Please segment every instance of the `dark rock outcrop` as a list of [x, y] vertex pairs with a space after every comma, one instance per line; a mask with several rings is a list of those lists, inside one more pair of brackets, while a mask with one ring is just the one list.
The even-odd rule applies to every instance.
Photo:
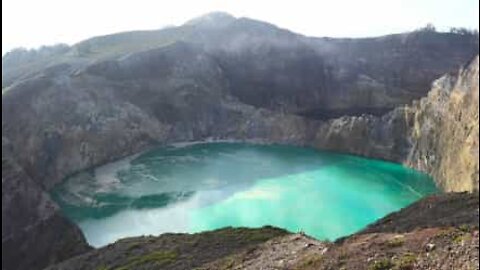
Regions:
[[8, 142], [2, 137], [2, 269], [40, 269], [48, 265], [62, 261], [70, 257], [90, 250], [80, 230], [60, 213], [60, 210], [44, 191], [20, 168], [12, 158]]

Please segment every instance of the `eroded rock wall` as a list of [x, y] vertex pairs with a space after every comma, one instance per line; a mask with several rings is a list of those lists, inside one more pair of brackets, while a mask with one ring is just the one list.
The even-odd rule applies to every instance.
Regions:
[[444, 76], [433, 83], [432, 88], [427, 97], [407, 108], [412, 125], [409, 137], [412, 143], [412, 147], [405, 163], [410, 166], [429, 173], [444, 191], [470, 191], [479, 189], [479, 60], [478, 55], [470, 64], [456, 74]]
[[2, 137], [2, 270], [14, 269], [18, 270], [41, 269], [48, 265], [85, 252], [91, 249], [87, 244], [80, 230], [72, 223], [62, 216], [60, 210], [44, 191], [25, 173], [12, 157], [8, 141]]
[[206, 54], [194, 47], [181, 43], [172, 46], [131, 56], [120, 61], [101, 62], [73, 75], [62, 70], [54, 74], [47, 73], [19, 84], [2, 96], [2, 132], [11, 142], [13, 154], [19, 163], [38, 184], [48, 190], [71, 173], [136, 153], [153, 146], [168, 143], [212, 139], [232, 139], [301, 144], [307, 141], [310, 123], [298, 116], [282, 114], [244, 104], [227, 94], [228, 84], [223, 80], [221, 68]]
[[409, 126], [406, 120], [406, 113], [405, 108], [399, 107], [380, 117], [371, 115], [351, 116], [353, 117], [345, 116], [327, 121], [320, 126], [316, 131], [315, 140], [311, 143], [314, 147], [318, 148], [381, 159], [399, 162], [403, 160], [408, 153], [410, 145], [408, 140]]
[[458, 72], [445, 75], [432, 84], [432, 88], [427, 97], [414, 101], [411, 105], [399, 107], [383, 116], [379, 117], [368, 115], [353, 117], [347, 116], [325, 122], [317, 131], [313, 143], [315, 147], [398, 162], [430, 174], [443, 191], [477, 191], [479, 187], [479, 106], [479, 89], [478, 56]]

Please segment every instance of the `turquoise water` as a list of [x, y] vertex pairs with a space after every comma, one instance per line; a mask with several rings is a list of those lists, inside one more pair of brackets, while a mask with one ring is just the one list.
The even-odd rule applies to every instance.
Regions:
[[210, 143], [171, 147], [165, 147], [74, 175], [53, 190], [53, 196], [69, 218], [76, 222], [85, 234], [88, 242], [94, 246], [102, 246], [124, 237], [171, 232], [196, 232], [228, 226], [258, 227], [265, 225], [274, 225], [294, 232], [303, 231], [316, 238], [332, 240], [358, 231], [368, 224], [419, 199], [423, 196], [437, 192], [432, 180], [426, 175], [393, 163], [290, 146], [264, 146], [236, 143]]

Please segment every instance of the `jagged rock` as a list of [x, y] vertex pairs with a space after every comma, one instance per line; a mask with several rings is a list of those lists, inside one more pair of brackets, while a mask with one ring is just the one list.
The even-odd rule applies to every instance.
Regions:
[[350, 117], [346, 116], [328, 121], [318, 129], [313, 143], [316, 147], [371, 157], [395, 161], [425, 172], [431, 175], [439, 187], [446, 191], [473, 191], [479, 189], [479, 117], [479, 87], [478, 56], [457, 73], [449, 74], [442, 77], [434, 82], [428, 96], [407, 106], [400, 107], [380, 117], [371, 115], [364, 115], [356, 117]]
[[5, 138], [2, 138], [2, 269], [15, 269], [19, 270], [40, 269], [48, 265], [62, 261], [68, 258], [85, 252], [91, 249], [87, 244], [80, 230], [60, 213], [60, 210], [44, 191], [24, 172], [12, 158], [9, 145]]
[[409, 108], [412, 117], [413, 125], [410, 136], [413, 146], [406, 161], [408, 165], [429, 173], [442, 188], [447, 191], [465, 191], [478, 190], [479, 186], [479, 76], [479, 60], [478, 55], [471, 63], [454, 75], [446, 75], [433, 83], [433, 87], [426, 98], [420, 100]]

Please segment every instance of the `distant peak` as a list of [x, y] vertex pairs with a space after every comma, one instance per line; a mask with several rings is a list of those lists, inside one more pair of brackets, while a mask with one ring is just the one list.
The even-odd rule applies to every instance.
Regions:
[[211, 26], [220, 26], [231, 22], [235, 20], [236, 18], [230, 14], [225, 12], [211, 12], [209, 13], [208, 13], [190, 20], [185, 23], [187, 25], [192, 25]]
[[227, 18], [234, 19], [236, 18], [232, 15], [226, 12], [218, 11], [213, 11], [215, 12], [210, 12], [203, 15], [199, 17], [217, 18]]

